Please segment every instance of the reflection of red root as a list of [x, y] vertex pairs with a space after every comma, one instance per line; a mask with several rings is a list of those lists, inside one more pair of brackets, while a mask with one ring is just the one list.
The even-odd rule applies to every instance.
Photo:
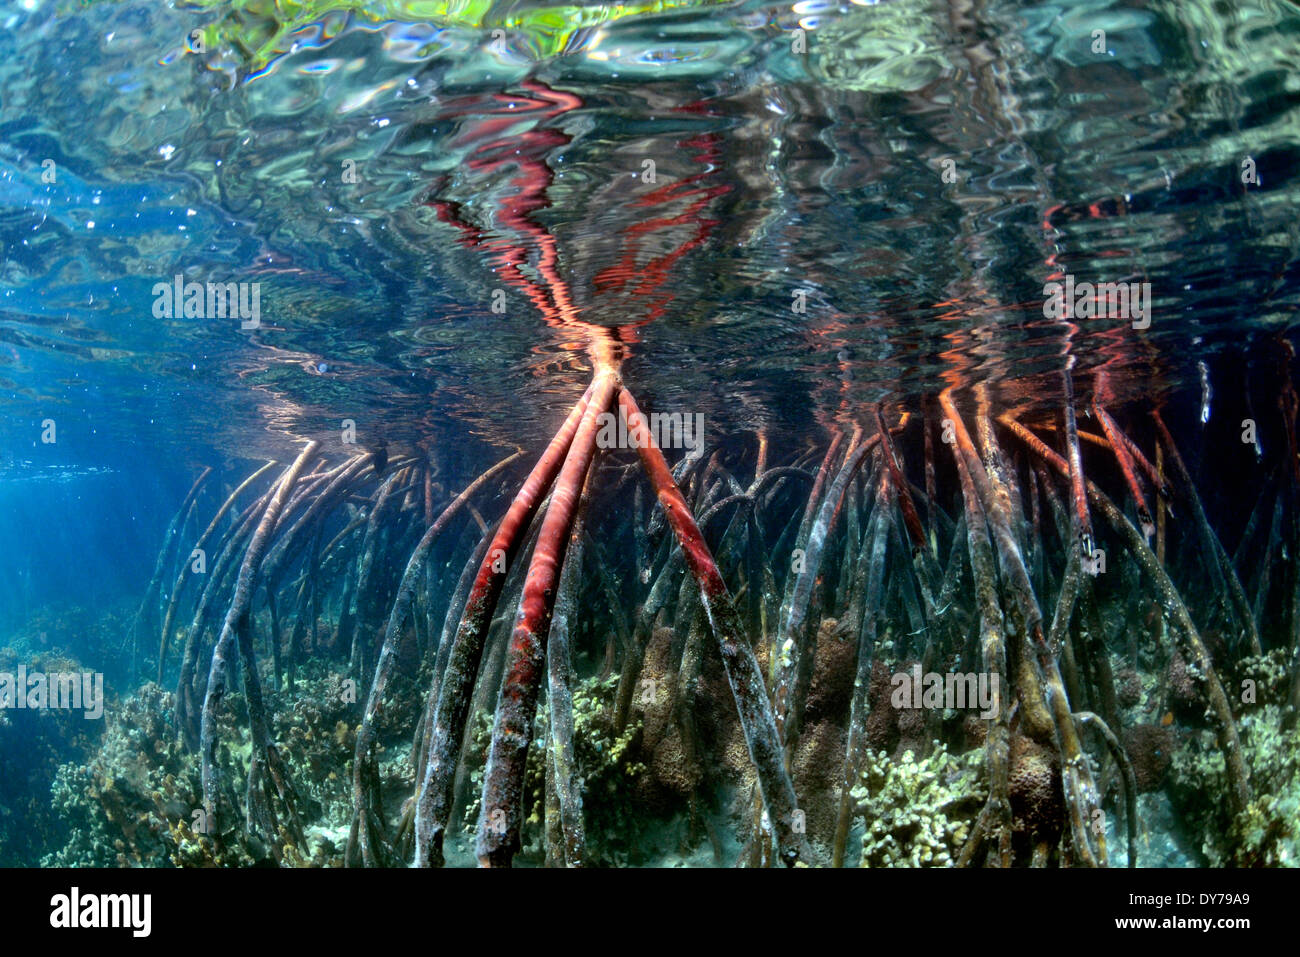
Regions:
[[[459, 228], [467, 244], [490, 251], [505, 281], [523, 290], [548, 325], [583, 338], [596, 371], [594, 382], [566, 420], [507, 514], [481, 564], [450, 653], [444, 677], [428, 701], [428, 748], [423, 758], [415, 812], [416, 863], [440, 865], [462, 738], [488, 628], [510, 563], [547, 487], [555, 485], [530, 563], [508, 652], [485, 774], [477, 841], [479, 863], [488, 866], [508, 865], [519, 848], [525, 766], [543, 672], [547, 634], [579, 496], [595, 453], [597, 417], [611, 407], [615, 389], [635, 444], [695, 580], [720, 648], [760, 787], [784, 861], [792, 864], [801, 857], [803, 841], [794, 834], [796, 801], [763, 679], [740, 617], [715, 562], [631, 394], [621, 387], [620, 364], [638, 321], [611, 329], [582, 320], [567, 281], [560, 274], [556, 240], [532, 215], [549, 204], [546, 194], [554, 175], [546, 159], [569, 138], [558, 131], [533, 128], [519, 135], [505, 135], [527, 112], [541, 112], [548, 121], [582, 104], [576, 97], [529, 82], [528, 96], [494, 97], [499, 108], [483, 120], [480, 102], [466, 105], [480, 115], [459, 142], [479, 142], [467, 164], [474, 172], [489, 173], [512, 167], [514, 191], [499, 204], [494, 233], [470, 223], [456, 203], [431, 199], [441, 219]], [[716, 170], [716, 138], [705, 136], [683, 145], [703, 148], [704, 172], [658, 188], [637, 201], [643, 208], [688, 201], [678, 213], [634, 222], [623, 230], [627, 242], [622, 260], [599, 274], [592, 284], [598, 290], [634, 283], [633, 291], [650, 322], [664, 307], [658, 291], [666, 285], [672, 265], [707, 238], [717, 221], [701, 217], [707, 205], [729, 187], [699, 185]], [[659, 254], [665, 231], [683, 225], [693, 227], [690, 238]], [[657, 253], [642, 263], [641, 246]]]

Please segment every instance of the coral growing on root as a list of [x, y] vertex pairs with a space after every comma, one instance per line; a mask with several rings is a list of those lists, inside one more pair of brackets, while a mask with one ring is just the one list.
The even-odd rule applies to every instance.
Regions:
[[1177, 744], [1178, 733], [1170, 727], [1152, 723], [1142, 723], [1124, 729], [1123, 744], [1135, 771], [1137, 789], [1139, 793], [1155, 792], [1162, 788], [1173, 759], [1174, 750]]
[[1054, 845], [1061, 834], [1064, 806], [1060, 777], [1060, 770], [1053, 753], [1027, 736], [1016, 734], [1011, 740], [1009, 775], [1010, 795], [1014, 831], [1026, 836], [1035, 844]]

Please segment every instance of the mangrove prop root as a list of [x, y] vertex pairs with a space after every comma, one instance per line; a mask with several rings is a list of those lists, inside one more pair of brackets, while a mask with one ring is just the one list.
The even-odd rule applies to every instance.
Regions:
[[884, 583], [890, 521], [890, 486], [882, 477], [882, 485], [870, 518], [867, 531], [869, 564], [863, 627], [859, 637], [854, 687], [850, 708], [850, 719], [841, 774], [837, 821], [832, 850], [832, 867], [843, 867], [852, 813], [852, 789], [856, 785], [869, 705], [868, 694], [876, 633]]
[[[930, 660], [933, 654], [936, 637], [943, 638], [933, 630], [940, 624], [935, 599], [935, 582], [939, 575], [932, 547], [924, 532], [912, 495], [910, 485], [906, 479], [891, 436], [878, 406], [875, 411], [883, 458], [894, 496], [899, 506], [910, 543], [912, 566], [924, 607], [924, 627], [927, 631], [923, 660]], [[935, 509], [932, 500], [928, 508]]]
[[1206, 558], [1219, 573], [1219, 581], [1228, 590], [1228, 596], [1245, 631], [1251, 654], [1257, 656], [1261, 654], [1261, 643], [1253, 613], [1247, 600], [1240, 580], [1221, 542], [1209, 524], [1199, 496], [1196, 491], [1190, 474], [1159, 412], [1154, 410], [1152, 416], [1175, 473], [1187, 499], [1191, 505], [1194, 519], [1206, 550], [1210, 553]]
[[[272, 741], [257, 671], [251, 628], [246, 626], [237, 632], [241, 669], [248, 710], [251, 741], [252, 745], [246, 795], [247, 825], [249, 833], [256, 833], [259, 827], [266, 838], [275, 839], [279, 832], [273, 799], [278, 798], [286, 813], [288, 830], [297, 845], [303, 843], [302, 827], [296, 809], [297, 796], [287, 776], [287, 770]], [[273, 844], [271, 849], [278, 860], [281, 856], [279, 847]]]
[[1076, 712], [1075, 717], [1083, 723], [1093, 726], [1103, 737], [1120, 767], [1124, 784], [1125, 803], [1127, 816], [1128, 858], [1127, 866], [1133, 868], [1137, 866], [1137, 838], [1138, 828], [1137, 805], [1137, 786], [1135, 772], [1128, 756], [1117, 737], [1103, 719], [1091, 712]]
[[699, 588], [704, 609], [717, 641], [770, 823], [775, 831], [781, 859], [788, 865], [794, 865], [808, 854], [803, 837], [795, 832], [797, 801], [792, 781], [785, 767], [783, 750], [761, 672], [745, 634], [743, 623], [724, 581], [659, 448], [655, 444], [645, 420], [630, 393], [624, 389], [619, 392], [619, 403], [629, 425], [629, 438], [637, 445], [641, 460]]
[[582, 576], [585, 515], [589, 498], [589, 487], [584, 488], [567, 546], [547, 647], [549, 730], [547, 773], [554, 802], [547, 804], [547, 830], [554, 837], [547, 842], [555, 864], [579, 868], [585, 864], [586, 840], [582, 809], [582, 793], [577, 774], [573, 740], [574, 732], [571, 683], [570, 634], [583, 582]]
[[932, 399], [928, 394], [922, 401], [923, 423], [925, 492], [928, 508], [929, 531], [932, 551], [937, 555], [936, 520], [938, 510], [937, 479], [933, 442]]
[[1149, 539], [1154, 534], [1155, 526], [1135, 470], [1134, 460], [1126, 441], [1121, 435], [1119, 428], [1098, 401], [1094, 397], [1093, 410], [1110, 442], [1114, 455], [1134, 502], [1142, 533]]
[[383, 706], [384, 695], [397, 658], [397, 638], [408, 615], [432, 545], [451, 520], [474, 493], [523, 453], [516, 453], [499, 462], [476, 479], [446, 506], [435, 522], [428, 527], [409, 558], [388, 619], [363, 718], [357, 734], [353, 775], [353, 830], [359, 834], [361, 856], [366, 866], [375, 866], [381, 862], [375, 844], [376, 835], [371, 833], [370, 823], [380, 810], [364, 782], [377, 779], [377, 771], [373, 766], [374, 723]]
[[441, 866], [442, 844], [451, 813], [455, 776], [475, 679], [480, 665], [484, 644], [508, 569], [519, 548], [521, 533], [526, 530], [541, 500], [557, 475], [592, 393], [590, 386], [569, 414], [521, 488], [500, 524], [480, 565], [441, 676], [433, 718], [428, 724], [429, 746], [423, 769], [418, 773], [415, 828], [417, 866]]
[[609, 409], [618, 380], [612, 371], [598, 373], [591, 395], [556, 482], [527, 571], [498, 700], [494, 725], [485, 771], [475, 852], [482, 866], [509, 866], [520, 845], [525, 768], [545, 661], [546, 642], [564, 550], [576, 514], [578, 500], [596, 449], [598, 417]]
[[383, 481], [367, 522], [362, 544], [362, 556], [358, 571], [353, 611], [346, 635], [350, 640], [350, 668], [357, 680], [359, 688], [364, 689], [368, 682], [367, 669], [368, 661], [369, 627], [374, 611], [374, 589], [371, 585], [376, 554], [383, 526], [381, 520], [394, 498], [394, 487], [403, 479], [401, 470], [393, 472]]
[[163, 546], [158, 555], [154, 571], [129, 632], [131, 647], [130, 674], [137, 675], [137, 661], [142, 632], [147, 632], [157, 627], [159, 612], [158, 604], [163, 576], [176, 555], [180, 539], [196, 504], [199, 492], [211, 474], [212, 468], [206, 467], [192, 485], [170, 522], [164, 535]]
[[1074, 357], [1070, 356], [1063, 374], [1064, 397], [1063, 416], [1065, 441], [1069, 466], [1069, 480], [1071, 492], [1071, 500], [1077, 525], [1077, 533], [1081, 536], [1082, 553], [1090, 559], [1093, 554], [1093, 535], [1088, 507], [1075, 412], [1073, 386], [1071, 373], [1074, 363]]
[[810, 496], [799, 524], [795, 543], [796, 547], [802, 547], [806, 541], [824, 487], [844, 439], [843, 433], [837, 429], [818, 469]]
[[928, 546], [920, 518], [911, 494], [910, 485], [906, 480], [899, 462], [894, 445], [882, 413], [877, 405], [875, 409], [875, 417], [885, 465], [904, 521], [904, 526], [913, 550], [925, 550]]
[[305, 532], [316, 527], [315, 519], [324, 511], [350, 490], [369, 461], [369, 456], [359, 455], [351, 458], [323, 476], [323, 488], [312, 499], [299, 517], [269, 552], [264, 565], [263, 576], [269, 586], [278, 582], [281, 574], [309, 538]]
[[[157, 668], [157, 681], [161, 685], [163, 681], [166, 656], [172, 626], [179, 598], [193, 570], [193, 561], [186, 561], [181, 564], [181, 569], [173, 586], [164, 617], [160, 639]], [[215, 514], [206, 528], [193, 545], [191, 555], [195, 549], [205, 549], [209, 540], [218, 527], [220, 521], [234, 505], [239, 495], [257, 479], [276, 464], [273, 460], [266, 463], [246, 478], [227, 498]]]
[[1077, 539], [1070, 542], [1067, 550], [1066, 565], [1055, 611], [1048, 635], [1048, 644], [1053, 654], [1059, 654], [1068, 639], [1070, 621], [1073, 614], [1080, 589], [1080, 578], [1082, 570], [1082, 545]]
[[615, 699], [614, 729], [616, 734], [622, 734], [628, 721], [636, 680], [642, 667], [644, 651], [658, 614], [668, 602], [671, 589], [686, 559], [681, 551], [675, 551], [670, 553], [643, 604], [630, 643], [627, 647]]
[[[802, 567], [795, 578], [776, 643], [775, 712], [778, 730], [783, 740], [790, 709], [810, 604], [821, 567], [825, 546], [840, 512], [849, 483], [867, 455], [881, 441], [881, 435], [876, 433], [863, 443], [852, 442], [844, 464], [829, 489], [803, 542], [804, 553]], [[908, 415], [904, 414], [898, 430], [906, 427]]]
[[[441, 683], [455, 634], [466, 603], [466, 597], [494, 537], [494, 533], [483, 535], [466, 563], [459, 579], [455, 593], [447, 609], [436, 655], [430, 689], [426, 697], [424, 712], [414, 733], [412, 746], [413, 764], [416, 769], [423, 768], [428, 755], [429, 737], [439, 696]], [[414, 821], [414, 801], [409, 804], [412, 826]]]
[[[1004, 868], [1011, 867], [1012, 818], [1009, 793], [1010, 746], [1008, 697], [1000, 690], [1009, 686], [1003, 615], [998, 599], [994, 559], [987, 518], [978, 496], [967, 456], [954, 447], [965, 512], [968, 551], [980, 615], [980, 645], [983, 668], [990, 676], [998, 676], [999, 690], [996, 715], [989, 720], [985, 747], [986, 765], [989, 782], [989, 796], [972, 832], [958, 859], [959, 866], [970, 866], [985, 839], [991, 838], [995, 846], [997, 864]], [[944, 414], [953, 426], [954, 436], [962, 420], [945, 393], [940, 397]]]
[[[1242, 810], [1250, 803], [1249, 773], [1244, 763], [1239, 736], [1229, 703], [1199, 633], [1174, 585], [1141, 534], [1113, 502], [1095, 484], [1087, 482], [1087, 493], [1092, 504], [1127, 543], [1143, 571], [1148, 577], [1165, 612], [1173, 621], [1178, 649], [1198, 675], [1214, 720], [1230, 783], [1229, 797], [1234, 813]], [[1054, 469], [1068, 477], [1070, 468], [1067, 462], [1015, 419], [1004, 415], [999, 420]]]
[[[1156, 555], [1161, 565], [1165, 565], [1166, 557], [1166, 530], [1168, 507], [1163, 497], [1157, 503]], [[1164, 455], [1163, 448], [1157, 442], [1156, 453], [1157, 480], [1163, 483], [1164, 467]]]
[[[1038, 674], [1031, 675], [1042, 687], [1054, 727], [1054, 736], [1061, 763], [1062, 783], [1075, 851], [1079, 860], [1087, 866], [1105, 866], [1105, 835], [1093, 835], [1090, 825], [1099, 800], [1056, 660], [1043, 634], [1041, 613], [1034, 596], [1028, 572], [1011, 526], [1011, 520], [1003, 503], [1006, 496], [999, 496], [977, 455], [949, 394], [945, 392], [941, 397], [945, 408], [953, 418], [956, 441], [954, 450], [962, 456], [984, 506], [986, 516], [997, 550], [1004, 583], [1010, 598], [1010, 616], [1027, 648], [1033, 652]], [[995, 457], [1000, 457], [990, 423], [986, 420], [980, 424], [981, 433], [986, 436]], [[1097, 836], [1098, 853], [1094, 853], [1091, 842]], [[1081, 541], [1092, 542], [1090, 532]]]
[[221, 840], [218, 812], [218, 798], [221, 788], [217, 755], [217, 713], [226, 690], [227, 663], [237, 641], [250, 628], [250, 613], [257, 570], [285, 503], [301, 471], [319, 453], [320, 441], [310, 441], [281, 479], [247, 547], [237, 580], [234, 594], [213, 654], [200, 725], [201, 777], [204, 804], [209, 831], [219, 845]]
[[[1134, 440], [1121, 430], [1117, 434], [1133, 464], [1146, 474], [1156, 491], [1159, 500], [1168, 500], [1172, 494], [1164, 479], [1158, 463], [1154, 464], [1148, 459]], [[1075, 428], [1078, 439], [1109, 452], [1114, 452], [1114, 447], [1109, 437], [1084, 430]], [[1043, 424], [1044, 429], [1055, 432], [1064, 430], [1057, 425]]]
[[198, 748], [199, 714], [195, 684], [201, 643], [208, 627], [212, 603], [223, 590], [230, 573], [238, 567], [236, 557], [247, 536], [251, 535], [258, 517], [262, 515], [275, 490], [274, 484], [271, 489], [249, 506], [238, 519], [215, 563], [210, 565], [209, 579], [197, 603], [184, 648], [176, 695], [176, 730], [190, 750]]

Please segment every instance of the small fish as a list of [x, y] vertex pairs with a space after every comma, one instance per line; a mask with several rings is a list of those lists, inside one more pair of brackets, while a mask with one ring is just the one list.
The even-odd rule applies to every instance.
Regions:
[[1166, 727], [1172, 725], [1174, 718], [1173, 712], [1169, 711], [1163, 715], [1160, 721], [1161, 726]]

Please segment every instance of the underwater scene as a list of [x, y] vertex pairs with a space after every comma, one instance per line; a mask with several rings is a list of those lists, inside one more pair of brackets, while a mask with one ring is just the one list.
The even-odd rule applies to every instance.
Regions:
[[1300, 362], [1300, 6], [1290, 0], [628, 0], [3, 0], [0, 20], [0, 866], [37, 868], [380, 867], [1274, 868], [1300, 865]]

